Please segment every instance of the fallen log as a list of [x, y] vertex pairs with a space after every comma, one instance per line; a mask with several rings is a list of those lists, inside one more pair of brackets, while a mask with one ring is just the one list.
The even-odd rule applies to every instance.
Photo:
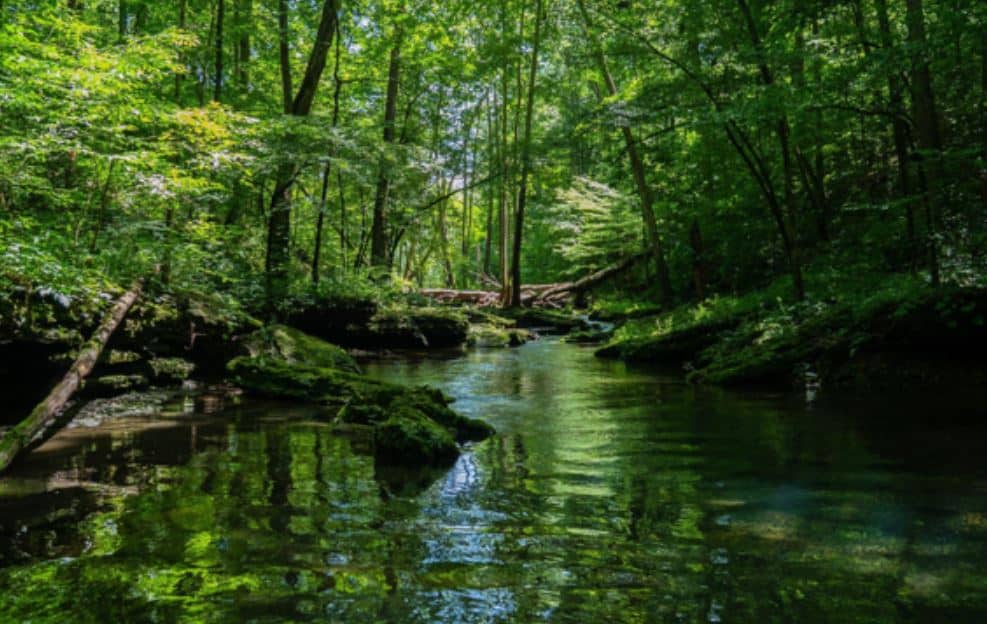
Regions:
[[576, 281], [557, 285], [556, 287], [544, 290], [535, 298], [535, 302], [542, 300], [551, 300], [563, 295], [567, 296], [581, 294], [610, 279], [628, 270], [650, 255], [649, 250], [624, 259], [617, 263], [595, 272]]
[[6, 469], [27, 446], [38, 436], [43, 434], [58, 418], [66, 404], [95, 366], [106, 344], [140, 295], [143, 287], [143, 280], [137, 280], [116, 302], [104, 317], [99, 327], [88, 341], [82, 348], [78, 357], [66, 375], [41, 403], [36, 406], [29, 416], [7, 432], [0, 441], [0, 472]]
[[[575, 295], [579, 295], [628, 270], [649, 256], [650, 252], [645, 251], [629, 257], [575, 281], [561, 283], [524, 285], [521, 290], [523, 306], [528, 306], [561, 308], [565, 306], [567, 299]], [[487, 275], [481, 273], [480, 278], [483, 285], [497, 289], [490, 291], [476, 290], [422, 289], [419, 293], [440, 303], [461, 304], [469, 304], [481, 306], [498, 306], [502, 301], [501, 284]]]

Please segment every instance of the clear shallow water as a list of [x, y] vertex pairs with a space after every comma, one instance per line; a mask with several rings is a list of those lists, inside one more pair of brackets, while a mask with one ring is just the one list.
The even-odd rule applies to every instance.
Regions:
[[396, 381], [434, 384], [457, 398], [457, 409], [497, 425], [498, 436], [467, 451], [453, 469], [423, 488], [414, 485], [428, 476], [377, 473], [361, 442], [312, 421], [317, 409], [251, 403], [209, 417], [172, 408], [162, 417], [140, 417], [62, 433], [0, 481], [0, 622], [987, 622], [987, 419], [979, 403], [949, 399], [848, 401], [810, 407], [779, 397], [696, 389], [617, 364], [597, 361], [583, 348], [545, 341], [514, 350], [477, 351], [460, 358], [371, 363], [369, 374]]

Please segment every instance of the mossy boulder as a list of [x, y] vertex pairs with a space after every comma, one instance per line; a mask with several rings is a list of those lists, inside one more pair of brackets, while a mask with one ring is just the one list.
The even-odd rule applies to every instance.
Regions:
[[487, 325], [502, 328], [511, 328], [517, 326], [517, 321], [495, 313], [489, 310], [471, 307], [461, 309], [462, 312], [467, 318], [470, 323], [476, 325]]
[[460, 312], [451, 308], [429, 307], [422, 308], [401, 306], [382, 310], [374, 316], [368, 328], [368, 346], [392, 349], [417, 349], [426, 348], [437, 349], [458, 347], [466, 342], [470, 324], [466, 316]]
[[[720, 318], [671, 327], [667, 330], [637, 334], [629, 332], [623, 337], [612, 341], [595, 352], [596, 357], [608, 359], [669, 365], [681, 365], [696, 358], [701, 352], [717, 343], [725, 333], [736, 329], [743, 319], [740, 315], [734, 317]], [[650, 323], [646, 320], [639, 323], [646, 325]], [[650, 321], [653, 326], [657, 321]]]
[[498, 314], [516, 321], [517, 327], [536, 330], [540, 333], [551, 334], [567, 334], [574, 331], [590, 329], [590, 324], [581, 316], [573, 313], [560, 310], [552, 310], [540, 308], [530, 308], [521, 307], [517, 308], [508, 308], [496, 311]]
[[195, 369], [195, 364], [187, 360], [180, 358], [152, 358], [148, 363], [153, 372], [153, 381], [157, 384], [163, 384], [167, 385], [180, 384], [190, 378]]
[[613, 329], [604, 329], [594, 328], [592, 329], [575, 331], [565, 337], [565, 342], [576, 344], [599, 344], [605, 342], [611, 338], [613, 334]]
[[398, 410], [398, 412], [374, 428], [375, 457], [381, 464], [396, 465], [411, 463], [417, 465], [447, 465], [453, 463], [459, 455], [459, 450], [451, 434], [437, 423], [412, 410]]
[[323, 368], [329, 368], [359, 374], [361, 370], [355, 360], [343, 349], [293, 328], [282, 325], [273, 325], [261, 329], [242, 339], [244, 347], [250, 356], [255, 358], [266, 357], [283, 360], [291, 364], [299, 364]]
[[130, 392], [145, 390], [150, 386], [150, 382], [146, 376], [136, 374], [130, 375], [117, 374], [119, 375], [106, 375], [90, 378], [85, 381], [82, 390], [83, 397], [92, 398], [105, 398], [112, 397]]
[[273, 357], [239, 357], [229, 363], [228, 369], [233, 382], [252, 392], [265, 396], [321, 403], [335, 408], [335, 422], [362, 425], [374, 428], [375, 456], [380, 463], [412, 465], [448, 465], [459, 455], [455, 442], [479, 441], [493, 434], [493, 428], [481, 421], [463, 417], [448, 407], [450, 401], [440, 391], [425, 387], [409, 388], [375, 380], [350, 372], [330, 368], [295, 364]]
[[206, 293], [186, 293], [179, 295], [144, 296], [138, 301], [110, 342], [111, 348], [138, 352], [149, 359], [158, 358], [179, 358], [194, 362], [198, 371], [208, 376], [222, 374], [227, 361], [240, 354], [240, 346], [232, 337], [247, 333], [262, 326], [258, 321], [217, 296]]
[[532, 340], [533, 335], [529, 330], [512, 327], [504, 327], [483, 324], [470, 326], [467, 342], [468, 346], [484, 348], [501, 348], [521, 346]]

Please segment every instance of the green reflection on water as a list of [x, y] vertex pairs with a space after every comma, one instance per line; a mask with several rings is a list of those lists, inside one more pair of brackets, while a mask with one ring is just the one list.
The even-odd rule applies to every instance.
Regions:
[[[459, 410], [494, 422], [501, 434], [465, 453], [456, 466], [424, 491], [417, 487], [428, 475], [379, 474], [361, 443], [307, 419], [304, 409], [257, 404], [217, 417], [182, 418], [168, 428], [126, 427], [94, 430], [35, 457], [0, 483], [0, 621], [23, 622], [719, 622], [958, 622], [987, 620], [987, 502], [983, 460], [974, 453], [984, 430], [977, 424], [939, 444], [932, 441], [944, 425], [889, 428], [873, 405], [805, 408], [777, 398], [732, 395], [690, 388], [598, 361], [577, 347], [543, 342], [512, 351], [479, 351], [460, 359], [372, 363], [371, 374], [411, 383], [433, 383], [459, 398]], [[919, 457], [910, 451], [917, 443], [936, 451]], [[898, 425], [906, 414], [884, 407]]]

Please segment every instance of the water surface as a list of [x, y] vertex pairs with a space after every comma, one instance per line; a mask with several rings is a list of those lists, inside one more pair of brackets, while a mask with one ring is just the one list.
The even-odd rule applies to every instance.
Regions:
[[368, 364], [370, 374], [397, 382], [434, 384], [457, 398], [457, 410], [493, 422], [500, 434], [466, 451], [452, 470], [432, 477], [377, 471], [363, 441], [318, 423], [319, 409], [247, 402], [210, 416], [172, 402], [160, 412], [64, 431], [0, 481], [0, 621], [23, 622], [972, 622], [987, 621], [987, 420], [978, 404], [944, 397], [848, 399], [809, 406], [793, 398], [692, 388], [652, 372], [595, 360], [587, 349], [544, 340], [515, 350], [474, 351], [459, 357], [385, 361]]

